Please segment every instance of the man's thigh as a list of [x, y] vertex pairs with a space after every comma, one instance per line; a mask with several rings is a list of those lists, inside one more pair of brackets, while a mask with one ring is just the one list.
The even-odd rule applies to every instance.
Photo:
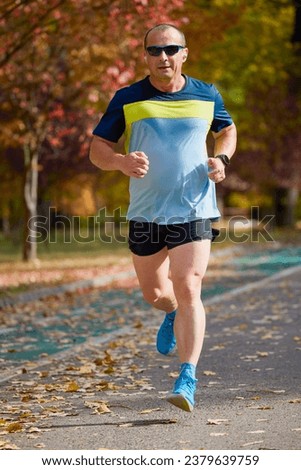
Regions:
[[150, 290], [157, 288], [162, 290], [166, 283], [169, 279], [169, 260], [168, 251], [166, 247], [161, 250], [153, 255], [145, 256], [140, 256], [132, 253], [132, 257], [134, 266], [138, 279], [140, 286], [143, 291]]
[[193, 241], [176, 247], [169, 250], [170, 266], [171, 278], [173, 282], [184, 282], [192, 279], [201, 285], [202, 280], [206, 272], [210, 256], [211, 240], [203, 240]]

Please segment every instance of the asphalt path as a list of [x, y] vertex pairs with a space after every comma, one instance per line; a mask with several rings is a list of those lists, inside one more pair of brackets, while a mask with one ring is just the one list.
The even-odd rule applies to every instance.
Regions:
[[[149, 311], [149, 306], [143, 301], [139, 289], [121, 290], [113, 286], [109, 287], [110, 283], [135, 277], [134, 271], [122, 272], [109, 276], [102, 276], [89, 280], [78, 281], [68, 284], [29, 291], [13, 297], [2, 298], [2, 312], [0, 312], [0, 362], [0, 370], [18, 367], [25, 361], [34, 361], [45, 355], [52, 355], [86, 341], [88, 337], [96, 337], [118, 330], [124, 323], [131, 324], [137, 310]], [[281, 247], [273, 244], [270, 249], [263, 249], [259, 246], [250, 247], [242, 244], [228, 249], [213, 251], [209, 268], [204, 282], [202, 295], [204, 300], [212, 299], [245, 285], [249, 286], [253, 282], [259, 282], [263, 279], [290, 267], [301, 265], [301, 249], [297, 247]]]
[[[155, 349], [155, 336], [163, 315], [145, 305], [139, 291], [94, 291], [80, 297], [75, 294], [67, 301], [63, 294], [50, 305], [57, 308], [56, 315], [42, 318], [63, 321], [65, 327], [59, 336], [55, 330], [56, 341], [62, 346], [50, 354], [32, 354], [31, 358], [6, 351], [12, 341], [7, 334], [8, 344], [2, 346], [0, 448], [39, 449], [248, 449], [300, 449], [301, 423], [300, 405], [301, 359], [301, 270], [299, 252], [291, 248], [291, 259], [279, 249], [272, 260], [271, 253], [223, 253], [221, 262], [217, 254], [208, 272], [207, 294], [203, 297], [207, 313], [206, 337], [197, 375], [199, 379], [194, 412], [185, 413], [166, 402], [165, 396], [171, 389], [178, 371], [177, 353], [169, 357], [160, 356]], [[93, 335], [91, 331], [95, 312], [102, 310], [103, 324], [114, 319], [114, 325]], [[82, 321], [72, 324], [77, 307], [83, 313], [76, 318], [85, 319], [81, 343], [72, 341], [78, 334]], [[19, 305], [14, 319], [23, 314], [30, 319], [31, 303]], [[23, 338], [19, 330], [19, 345], [34, 351], [26, 333]], [[36, 329], [40, 322], [33, 314], [32, 324]], [[46, 300], [40, 299], [41, 306]], [[46, 328], [41, 322], [40, 329]], [[90, 336], [87, 329], [90, 323]]]

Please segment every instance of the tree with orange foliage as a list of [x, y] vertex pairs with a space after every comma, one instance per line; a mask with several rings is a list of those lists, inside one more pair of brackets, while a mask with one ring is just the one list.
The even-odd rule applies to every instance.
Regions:
[[[47, 1], [2, 1], [0, 19], [0, 88], [1, 92], [0, 105], [3, 132], [1, 137], [2, 145], [7, 148], [15, 147], [23, 149], [24, 163], [24, 233], [23, 260], [34, 262], [37, 258], [36, 228], [39, 172], [43, 170], [45, 154], [62, 161], [70, 157], [63, 144], [63, 136], [77, 139], [78, 156], [85, 146], [88, 135], [88, 126], [91, 119], [98, 111], [98, 101], [104, 102], [115, 89], [128, 83], [136, 72], [136, 63], [139, 58], [137, 37], [141, 36], [150, 23], [161, 21], [171, 21], [173, 13], [183, 7], [183, 0], [135, 0], [131, 2], [122, 0], [52, 0]], [[148, 18], [143, 23], [140, 18]]]

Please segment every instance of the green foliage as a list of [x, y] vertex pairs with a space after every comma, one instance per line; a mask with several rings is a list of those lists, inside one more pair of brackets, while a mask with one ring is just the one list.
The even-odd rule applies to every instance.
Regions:
[[273, 204], [272, 197], [266, 194], [257, 192], [252, 192], [244, 193], [232, 191], [229, 195], [227, 199], [227, 205], [230, 207], [235, 207], [240, 208], [247, 209], [251, 207], [260, 207], [271, 208]]
[[[295, 150], [300, 137], [301, 111], [300, 88], [301, 62], [291, 41], [294, 23], [295, 9], [293, 2], [287, 1], [277, 2], [269, 0], [257, 0], [250, 2], [242, 0], [230, 1], [213, 1], [209, 13], [214, 15], [216, 22], [221, 23], [218, 14], [228, 7], [228, 15], [235, 10], [231, 24], [222, 29], [222, 36], [218, 40], [207, 43], [201, 54], [199, 74], [207, 81], [216, 83], [223, 94], [226, 104], [234, 118], [238, 128], [238, 142], [236, 170], [241, 177], [265, 189], [281, 185], [301, 184], [301, 160], [300, 153]], [[290, 165], [286, 164], [288, 151], [290, 155]]]

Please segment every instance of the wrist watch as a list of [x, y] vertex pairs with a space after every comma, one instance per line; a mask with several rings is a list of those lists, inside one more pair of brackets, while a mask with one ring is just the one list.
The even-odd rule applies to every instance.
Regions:
[[228, 156], [225, 154], [220, 154], [218, 155], [217, 155], [213, 158], [218, 158], [223, 162], [225, 166], [228, 166], [230, 164], [230, 160]]

